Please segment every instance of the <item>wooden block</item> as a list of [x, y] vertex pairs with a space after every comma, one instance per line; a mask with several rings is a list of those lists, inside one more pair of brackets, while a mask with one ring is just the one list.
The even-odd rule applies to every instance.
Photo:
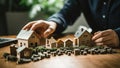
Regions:
[[80, 50], [80, 54], [83, 55], [84, 50]]
[[47, 50], [47, 53], [50, 54], [52, 52], [49, 50]]
[[45, 57], [47, 58], [48, 53], [46, 52], [44, 52]]
[[95, 54], [95, 50], [91, 49], [90, 52], [90, 54], [94, 55]]
[[46, 58], [50, 58], [50, 54], [47, 54]]
[[18, 47], [14, 44], [13, 43], [10, 47], [10, 54], [14, 56], [17, 56], [17, 51], [16, 50]]
[[100, 52], [100, 54], [106, 54], [107, 53], [105, 49], [101, 49]]
[[83, 55], [87, 55], [87, 51], [85, 51], [84, 50]]
[[112, 54], [113, 52], [112, 48], [108, 48], [110, 49], [107, 49], [107, 53]]
[[3, 56], [4, 58], [8, 58], [6, 57], [11, 54], [8, 53], [4, 53]]
[[56, 52], [52, 52], [52, 56], [56, 56], [57, 55]]
[[9, 55], [5, 58], [9, 61], [17, 61], [17, 57], [12, 55]]
[[89, 48], [83, 48], [85, 49], [83, 50], [88, 52]]
[[60, 56], [64, 54], [62, 52], [58, 52], [58, 56]]
[[80, 49], [74, 49], [74, 54], [75, 56], [80, 55]]
[[71, 54], [71, 52], [68, 52], [68, 56], [72, 55]]
[[39, 59], [38, 57], [34, 57], [32, 60], [33, 61], [35, 62], [40, 60]]
[[20, 58], [17, 62], [17, 64], [20, 64], [27, 63], [31, 62], [31, 59]]
[[99, 50], [95, 50], [95, 54], [100, 54], [100, 51]]

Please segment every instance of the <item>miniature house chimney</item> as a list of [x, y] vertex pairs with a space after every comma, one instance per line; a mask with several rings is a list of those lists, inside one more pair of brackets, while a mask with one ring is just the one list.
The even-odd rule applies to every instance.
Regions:
[[16, 49], [19, 48], [15, 45], [17, 44], [12, 44], [10, 47], [10, 51], [11, 55], [17, 56], [17, 52]]
[[78, 44], [78, 39], [76, 38], [74, 38], [74, 46], [75, 48]]

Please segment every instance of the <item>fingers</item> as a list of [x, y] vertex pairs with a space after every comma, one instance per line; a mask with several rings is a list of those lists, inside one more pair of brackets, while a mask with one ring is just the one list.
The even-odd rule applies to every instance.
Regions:
[[94, 41], [95, 43], [99, 43], [107, 41], [113, 39], [109, 36], [111, 35], [107, 35], [103, 37], [101, 37], [99, 38]]
[[94, 41], [99, 38], [102, 37], [106, 36], [110, 34], [110, 31], [108, 30], [104, 31], [102, 31], [96, 32], [94, 36], [92, 38], [93, 42]]
[[46, 31], [44, 33], [44, 37], [46, 38], [50, 35], [56, 30], [57, 24], [54, 22], [48, 22], [50, 25]]
[[41, 36], [46, 38], [47, 37], [53, 33], [56, 29], [57, 25], [56, 23], [51, 21], [51, 22], [46, 21], [42, 20], [37, 20], [39, 21], [34, 21], [29, 23], [23, 27], [24, 31], [25, 29], [29, 30], [33, 30], [34, 31]]
[[110, 31], [108, 30], [104, 30], [106, 31], [99, 31], [93, 34], [95, 35], [92, 37], [92, 39], [96, 44], [97, 45], [107, 45], [112, 43], [108, 41], [111, 41]]
[[44, 32], [44, 37], [46, 38], [54, 32], [55, 30], [52, 26], [48, 26], [50, 27]]
[[41, 26], [40, 23], [36, 23], [32, 25], [30, 29], [30, 30], [34, 30], [33, 31], [37, 29], [37, 28]]
[[111, 45], [112, 43], [112, 41], [110, 40], [108, 40], [103, 42], [97, 43], [95, 44], [99, 46], [106, 45]]
[[95, 45], [108, 45], [112, 44], [112, 38], [110, 34], [104, 36], [103, 34], [103, 37], [101, 37], [93, 41], [97, 44]]
[[93, 34], [95, 35], [97, 34], [102, 31], [98, 31]]
[[40, 25], [44, 22], [40, 21], [36, 21], [36, 23], [35, 23], [31, 26], [30, 30], [35, 30], [43, 25]]
[[34, 20], [33, 22], [31, 22], [26, 25], [21, 29], [25, 30], [30, 30], [30, 29], [35, 22]]
[[92, 39], [96, 44], [97, 45], [109, 45], [107, 46], [112, 45], [114, 48], [114, 46], [118, 46], [119, 44], [119, 40], [117, 35], [115, 31], [111, 29], [106, 30], [97, 32], [96, 32], [92, 38]]

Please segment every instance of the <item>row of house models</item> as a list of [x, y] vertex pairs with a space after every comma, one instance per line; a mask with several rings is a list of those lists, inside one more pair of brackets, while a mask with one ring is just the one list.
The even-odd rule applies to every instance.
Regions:
[[18, 44], [14, 45], [13, 44], [10, 48], [10, 51], [11, 55], [17, 56], [19, 58], [30, 58], [32, 55], [32, 49], [33, 49], [38, 46], [45, 46], [45, 47], [50, 49], [53, 48], [68, 47], [78, 47], [82, 45], [91, 46], [92, 46], [92, 39], [91, 41], [92, 36], [89, 30], [84, 27], [81, 26], [76, 32], [74, 36], [74, 39], [68, 38], [65, 39], [67, 40], [63, 40], [61, 39], [57, 40], [52, 37], [48, 39], [40, 38], [38, 34], [36, 32], [29, 30], [30, 31], [26, 30], [21, 30], [17, 36], [18, 42]]
[[91, 31], [92, 31], [89, 27], [89, 29], [83, 26], [80, 26], [79, 28], [74, 35], [74, 38], [73, 39], [69, 38], [65, 38], [67, 39], [65, 40], [60, 39], [56, 41], [52, 36], [50, 39], [46, 39], [46, 48], [52, 48], [57, 47], [55, 48], [66, 47], [78, 47], [82, 45], [91, 46], [93, 46], [93, 43], [91, 39], [92, 39], [92, 36]]

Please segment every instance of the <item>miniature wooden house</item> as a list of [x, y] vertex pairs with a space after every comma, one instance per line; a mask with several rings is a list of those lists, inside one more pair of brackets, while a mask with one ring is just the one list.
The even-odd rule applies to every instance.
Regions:
[[73, 41], [70, 39], [66, 39], [64, 42], [64, 47], [73, 47]]
[[57, 45], [56, 41], [52, 36], [50, 39], [46, 39], [46, 48], [56, 48], [56, 44]]
[[31, 58], [33, 51], [31, 48], [27, 48], [24, 46], [22, 46], [18, 48], [17, 51], [17, 57], [20, 58]]
[[79, 46], [82, 45], [92, 46], [92, 34], [90, 33], [86, 30], [82, 28], [81, 27], [81, 31], [80, 28], [75, 34], [75, 36], [77, 39], [78, 40], [77, 43]]
[[23, 46], [23, 45], [27, 47], [37, 47], [35, 46], [40, 45], [40, 39], [38, 38], [41, 38], [37, 35], [38, 34], [33, 31], [29, 30], [30, 31], [25, 30], [21, 30], [17, 36], [18, 42], [18, 46]]
[[12, 44], [10, 47], [10, 54], [14, 56], [17, 56], [17, 51], [16, 51], [18, 47], [17, 48], [16, 44]]
[[77, 38], [74, 38], [73, 43], [73, 47], [79, 47], [78, 45], [78, 41], [79, 42]]
[[57, 43], [57, 48], [64, 47], [64, 41], [60, 40], [58, 40]]

